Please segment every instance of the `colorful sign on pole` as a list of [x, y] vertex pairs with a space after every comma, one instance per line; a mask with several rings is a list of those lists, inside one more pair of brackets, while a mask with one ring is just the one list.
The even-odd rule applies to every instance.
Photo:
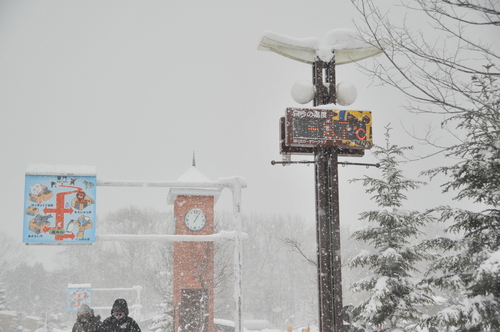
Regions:
[[24, 197], [25, 201], [24, 211], [23, 242], [27, 244], [89, 244], [95, 242], [96, 198], [96, 183], [95, 168], [86, 166], [36, 165], [29, 165], [27, 169]]
[[83, 304], [87, 304], [87, 305], [91, 306], [92, 292], [91, 284], [68, 284], [67, 301], [67, 311], [77, 311], [79, 307]]
[[373, 146], [372, 137], [372, 115], [370, 111], [335, 110], [323, 109], [313, 109], [287, 108], [286, 112], [285, 145], [295, 147], [341, 147], [353, 149], [369, 149]]

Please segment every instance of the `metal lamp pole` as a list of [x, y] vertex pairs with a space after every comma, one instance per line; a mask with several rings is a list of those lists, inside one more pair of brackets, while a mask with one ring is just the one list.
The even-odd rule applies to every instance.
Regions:
[[[308, 117], [314, 120], [328, 120], [314, 115], [309, 116], [299, 115], [295, 116], [287, 111], [287, 118], [280, 118], [280, 146], [282, 155], [301, 154], [313, 154], [315, 166], [317, 237], [317, 262], [319, 301], [319, 326], [320, 332], [342, 332], [343, 326], [342, 307], [342, 286], [340, 240], [339, 186], [338, 181], [338, 156], [363, 156], [363, 149], [372, 147], [371, 138], [371, 130], [362, 126], [366, 124], [371, 126], [371, 113], [364, 118], [350, 124], [349, 118], [342, 122], [345, 133], [340, 129], [341, 140], [351, 141], [354, 145], [343, 146], [333, 142], [339, 138], [328, 137], [317, 128], [321, 136], [300, 136], [299, 141], [294, 141], [295, 120], [304, 124]], [[257, 49], [274, 52], [278, 54], [313, 66], [314, 106], [330, 104], [336, 104], [335, 66], [361, 60], [381, 53], [384, 45], [375, 46], [367, 44], [354, 48], [328, 46], [333, 53], [331, 60], [324, 61], [319, 58], [320, 49], [311, 46], [310, 40], [298, 40], [270, 32], [266, 32]], [[369, 133], [349, 138], [349, 131], [363, 130]], [[272, 164], [286, 164], [301, 163], [284, 160], [280, 162], [271, 161]], [[378, 164], [342, 163], [378, 167]], [[304, 137], [313, 137], [310, 141], [304, 142]], [[313, 138], [320, 138], [316, 142]], [[349, 146], [356, 146], [351, 150]]]
[[[329, 331], [342, 331], [343, 322], [342, 315], [342, 286], [340, 240], [340, 226], [338, 176], [338, 149], [334, 147], [316, 147], [314, 151], [315, 163], [316, 205], [317, 235], [317, 262], [319, 301], [319, 328], [320, 332]], [[326, 63], [317, 58], [313, 65], [313, 81], [316, 91], [314, 106], [336, 103], [335, 83], [335, 56], [331, 61]], [[323, 82], [323, 74], [325, 74], [325, 84]]]

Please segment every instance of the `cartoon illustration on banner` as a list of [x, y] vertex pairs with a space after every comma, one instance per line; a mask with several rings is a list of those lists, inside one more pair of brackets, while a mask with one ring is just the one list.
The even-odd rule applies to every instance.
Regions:
[[23, 243], [95, 243], [95, 220], [96, 176], [82, 176], [26, 174], [25, 199], [23, 234]]
[[90, 284], [80, 285], [74, 285], [68, 284], [67, 305], [67, 311], [77, 311], [79, 307], [83, 304], [87, 304], [87, 305], [91, 306], [92, 293], [92, 289]]

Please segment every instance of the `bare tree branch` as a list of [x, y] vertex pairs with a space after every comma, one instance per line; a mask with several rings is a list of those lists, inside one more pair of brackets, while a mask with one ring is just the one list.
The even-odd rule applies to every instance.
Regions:
[[301, 247], [301, 245], [297, 239], [289, 238], [281, 239], [282, 242], [289, 247], [289, 249], [301, 255], [310, 265], [317, 266], [317, 262], [316, 259], [312, 259], [306, 255], [303, 251]]

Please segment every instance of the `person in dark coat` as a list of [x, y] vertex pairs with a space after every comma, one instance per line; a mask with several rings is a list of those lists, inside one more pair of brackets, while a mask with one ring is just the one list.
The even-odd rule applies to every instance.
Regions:
[[77, 312], [77, 320], [72, 328], [72, 332], [97, 332], [101, 324], [100, 316], [95, 316], [93, 311], [87, 304], [82, 304], [79, 308]]
[[114, 303], [111, 312], [111, 316], [105, 319], [100, 327], [98, 332], [141, 332], [140, 328], [136, 321], [132, 318], [128, 316], [129, 312], [127, 303], [125, 299], [117, 299]]

